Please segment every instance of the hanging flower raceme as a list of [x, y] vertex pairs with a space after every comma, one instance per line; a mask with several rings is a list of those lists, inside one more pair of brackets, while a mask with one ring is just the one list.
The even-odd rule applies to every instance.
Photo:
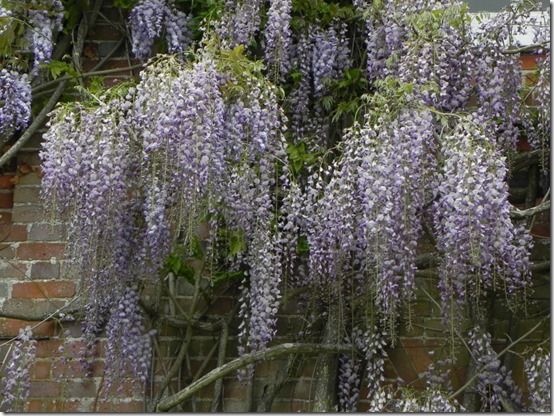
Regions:
[[29, 395], [30, 387], [30, 369], [35, 358], [36, 346], [37, 341], [32, 339], [32, 332], [30, 326], [20, 330], [18, 335], [10, 348], [10, 352], [0, 385], [2, 389], [2, 398], [0, 401], [0, 410], [4, 412], [20, 412], [25, 411], [23, 407]]
[[476, 385], [476, 389], [481, 397], [482, 411], [497, 412], [503, 410], [502, 402], [515, 403], [519, 409], [522, 407], [521, 396], [521, 391], [512, 379], [511, 374], [501, 363], [497, 354], [493, 349], [491, 343], [491, 335], [478, 326], [470, 331], [468, 344], [471, 351], [471, 356], [476, 362], [479, 373]]
[[217, 32], [224, 41], [228, 47], [233, 47], [239, 45], [248, 46], [260, 29], [261, 18], [260, 13], [263, 2], [262, 0], [225, 0], [224, 13], [224, 17], [217, 22]]
[[528, 398], [528, 412], [542, 412], [546, 413], [551, 412], [551, 354], [539, 347], [531, 356], [524, 361], [524, 371], [527, 379], [529, 395]]
[[275, 68], [277, 73], [283, 76], [287, 74], [290, 69], [290, 52], [289, 48], [291, 43], [291, 32], [290, 25], [292, 4], [291, 0], [272, 0], [270, 6], [268, 13], [268, 21], [264, 30], [265, 40], [264, 50], [266, 63], [270, 69]]
[[505, 160], [495, 144], [482, 131], [471, 117], [460, 122], [453, 132], [442, 139], [441, 148], [445, 160], [440, 176], [437, 197], [434, 207], [434, 219], [437, 236], [437, 247], [442, 256], [440, 268], [440, 287], [444, 313], [453, 319], [456, 305], [464, 301], [469, 290], [475, 295], [484, 289], [502, 288], [509, 294], [527, 286], [529, 277], [529, 253], [531, 238], [526, 230], [513, 224], [510, 218], [510, 205], [508, 201], [508, 188], [505, 180], [507, 172]]
[[4, 69], [0, 69], [0, 135], [7, 135], [18, 129], [22, 129], [26, 127], [29, 122], [31, 115], [31, 86], [27, 75]]
[[146, 382], [150, 368], [150, 361], [152, 353], [152, 333], [145, 334], [145, 328], [138, 304], [139, 298], [137, 290], [127, 288], [121, 296], [117, 304], [113, 309], [106, 327], [107, 340], [106, 351], [106, 392], [117, 381], [130, 374], [142, 382]]
[[217, 227], [224, 227], [242, 236], [244, 244], [234, 253], [248, 269], [244, 307], [248, 309], [244, 345], [249, 351], [263, 348], [274, 334], [284, 251], [279, 227], [275, 228], [275, 186], [286, 187], [286, 168], [278, 180], [276, 174], [277, 164], [285, 160], [283, 131], [284, 119], [277, 101], [275, 88], [264, 80], [259, 67], [252, 64], [252, 72], [245, 71], [246, 58], [239, 74], [231, 71], [228, 57], [220, 60], [207, 50], [196, 63], [186, 64], [167, 56], [142, 71], [140, 83], [136, 87], [116, 89], [99, 98], [101, 103], [93, 106], [76, 105], [59, 107], [53, 115], [41, 154], [44, 174], [42, 191], [48, 207], [68, 222], [68, 254], [73, 266], [82, 278], [85, 302], [85, 333], [96, 334], [109, 319], [128, 286], [157, 275], [165, 259], [180, 238], [189, 239], [198, 223], [211, 216], [211, 244], [218, 244]]
[[312, 178], [308, 184], [306, 208], [304, 216], [308, 219], [305, 230], [310, 248], [309, 263], [310, 267], [309, 282], [322, 284], [342, 278], [345, 273], [359, 270], [365, 277], [365, 287], [373, 293], [380, 311], [387, 317], [395, 316], [403, 299], [409, 299], [413, 296], [416, 249], [421, 230], [421, 214], [429, 189], [429, 178], [434, 168], [433, 155], [433, 120], [429, 112], [408, 109], [397, 115], [389, 115], [386, 107], [380, 112], [370, 112], [363, 126], [354, 126], [345, 137], [343, 157], [334, 167], [333, 171], [322, 172]]
[[292, 129], [298, 139], [310, 136], [309, 144], [311, 148], [323, 149], [327, 144], [328, 128], [329, 127], [328, 114], [322, 104], [321, 99], [329, 93], [329, 83], [341, 79], [346, 69], [350, 68], [352, 64], [351, 52], [345, 24], [336, 20], [326, 27], [315, 25], [310, 25], [307, 31], [299, 34], [297, 41], [292, 48], [292, 66], [298, 69], [301, 75], [300, 81], [289, 97], [291, 111]]
[[145, 60], [150, 56], [154, 42], [162, 33], [165, 29], [166, 40], [168, 45], [168, 52], [173, 53], [182, 52], [188, 47], [191, 41], [191, 32], [189, 28], [190, 17], [186, 14], [176, 8], [172, 0], [141, 0], [131, 11], [129, 18], [132, 42], [132, 49], [133, 53], [138, 59]]
[[64, 10], [63, 3], [59, 0], [43, 0], [38, 2], [39, 9], [32, 9], [28, 11], [28, 22], [29, 26], [26, 32], [26, 36], [35, 60], [33, 64], [35, 71], [39, 64], [49, 62], [52, 55], [54, 43], [54, 35], [63, 29], [62, 25]]

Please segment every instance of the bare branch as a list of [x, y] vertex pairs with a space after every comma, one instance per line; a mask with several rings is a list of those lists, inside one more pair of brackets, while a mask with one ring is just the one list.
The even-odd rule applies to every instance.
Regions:
[[510, 213], [511, 218], [520, 219], [533, 216], [539, 213], [546, 211], [550, 209], [550, 201], [548, 200], [534, 207], [527, 209], [523, 210], [513, 207]]
[[283, 355], [299, 353], [307, 353], [318, 354], [322, 353], [333, 354], [352, 351], [353, 346], [344, 344], [340, 345], [335, 345], [308, 343], [285, 343], [280, 345], [263, 350], [247, 354], [232, 361], [211, 371], [201, 378], [176, 394], [165, 399], [160, 402], [157, 407], [157, 411], [167, 411], [189, 398], [195, 393], [204, 387], [221, 378], [239, 369], [259, 361], [271, 360]]
[[[498, 358], [505, 354], [505, 353], [509, 351], [517, 344], [526, 338], [536, 330], [546, 319], [550, 318], [550, 314], [539, 321], [539, 322], [528, 331], [497, 354]], [[486, 369], [487, 363], [477, 370], [474, 375], [461, 387], [455, 392], [448, 397], [448, 401], [453, 399], [460, 394], [473, 383], [480, 373]]]

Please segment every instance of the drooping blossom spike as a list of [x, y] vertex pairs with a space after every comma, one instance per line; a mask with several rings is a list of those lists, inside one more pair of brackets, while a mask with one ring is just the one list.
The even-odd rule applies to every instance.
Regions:
[[287, 74], [290, 69], [290, 45], [292, 36], [290, 27], [292, 3], [291, 0], [271, 0], [268, 15], [268, 21], [265, 28], [265, 43], [264, 47], [265, 59], [269, 69], [275, 68], [278, 73], [282, 76]]
[[160, 36], [167, 11], [167, 7], [166, 0], [141, 0], [132, 10], [129, 16], [133, 54], [139, 59], [144, 60], [149, 56], [155, 39]]
[[478, 326], [469, 332], [469, 339], [468, 344], [471, 351], [471, 356], [476, 362], [477, 368], [482, 369], [479, 373], [476, 385], [476, 389], [481, 398], [481, 410], [491, 412], [500, 412], [503, 408], [502, 402], [506, 401], [511, 402], [516, 404], [518, 408], [522, 408], [522, 401], [521, 392], [519, 388], [512, 379], [511, 372], [503, 366], [497, 354], [492, 347], [491, 342], [491, 335]]
[[528, 399], [528, 406], [527, 408], [529, 412], [542, 412], [547, 413], [551, 412], [551, 356], [550, 352], [546, 351], [539, 347], [531, 356], [524, 361], [524, 370], [527, 381], [529, 394]]
[[37, 340], [32, 339], [32, 332], [30, 327], [21, 328], [12, 346], [6, 362], [6, 366], [3, 370], [3, 376], [0, 382], [2, 394], [0, 401], [0, 411], [7, 412], [23, 412], [25, 403], [30, 391], [30, 370], [35, 358]]
[[443, 139], [442, 150], [445, 160], [440, 176], [434, 208], [434, 219], [437, 236], [437, 248], [443, 257], [439, 268], [441, 297], [445, 314], [451, 317], [458, 305], [465, 301], [467, 289], [477, 294], [482, 289], [504, 288], [509, 294], [527, 286], [530, 274], [529, 252], [531, 245], [531, 238], [527, 231], [512, 223], [508, 198], [508, 188], [505, 180], [507, 173], [505, 159], [494, 144], [489, 142], [474, 118], [460, 123], [453, 133]]
[[0, 69], [0, 134], [4, 135], [12, 133], [16, 130], [25, 128], [28, 124], [31, 116], [31, 86], [27, 75], [18, 73], [7, 69]]
[[147, 380], [151, 366], [152, 346], [151, 333], [145, 333], [145, 329], [138, 303], [138, 293], [133, 289], [128, 288], [121, 296], [118, 303], [112, 312], [106, 327], [107, 342], [106, 349], [106, 381], [107, 389], [123, 377], [130, 375], [143, 383]]

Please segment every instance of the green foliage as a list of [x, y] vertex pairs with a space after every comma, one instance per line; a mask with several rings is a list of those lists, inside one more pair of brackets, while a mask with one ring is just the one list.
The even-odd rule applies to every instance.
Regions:
[[57, 79], [60, 75], [65, 74], [72, 76], [77, 76], [78, 74], [74, 68], [72, 64], [62, 61], [58, 60], [54, 60], [49, 63], [42, 66], [47, 68], [49, 72], [53, 79]]
[[171, 272], [176, 277], [185, 279], [187, 281], [193, 286], [195, 282], [195, 272], [191, 265], [188, 262], [184, 261], [181, 255], [177, 253], [171, 253], [166, 260], [164, 268], [164, 275]]
[[306, 28], [306, 23], [322, 23], [324, 26], [329, 24], [335, 19], [347, 20], [354, 19], [356, 15], [355, 11], [351, 4], [329, 3], [322, 0], [293, 0], [292, 3], [293, 17], [291, 23], [291, 27], [295, 30]]
[[304, 141], [299, 141], [296, 143], [291, 143], [287, 144], [287, 149], [286, 149], [290, 166], [292, 171], [295, 175], [299, 175], [305, 168], [315, 163], [319, 158], [320, 154], [317, 152], [309, 152], [307, 145]]

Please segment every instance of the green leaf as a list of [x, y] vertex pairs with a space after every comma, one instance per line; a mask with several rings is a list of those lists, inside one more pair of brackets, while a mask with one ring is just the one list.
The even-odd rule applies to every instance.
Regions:
[[303, 235], [300, 235], [297, 242], [296, 252], [300, 255], [309, 253], [309, 245], [307, 237]]
[[49, 63], [44, 65], [49, 71], [53, 79], [57, 79], [61, 74], [66, 73], [71, 76], [77, 76], [77, 73], [71, 64], [58, 60], [54, 60]]
[[234, 230], [230, 232], [229, 241], [229, 256], [235, 256], [240, 253], [244, 251], [246, 247], [244, 236], [244, 232], [241, 230]]

